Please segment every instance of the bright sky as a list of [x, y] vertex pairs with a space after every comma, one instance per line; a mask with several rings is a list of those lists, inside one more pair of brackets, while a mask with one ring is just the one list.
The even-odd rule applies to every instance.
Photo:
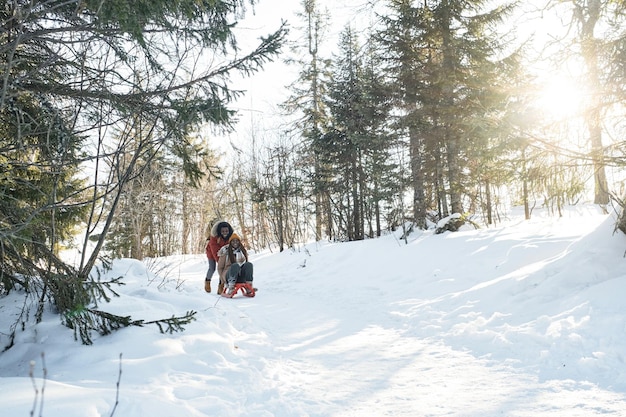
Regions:
[[[291, 93], [287, 87], [296, 80], [299, 69], [287, 66], [281, 61], [291, 54], [287, 45], [284, 53], [278, 61], [266, 65], [263, 71], [236, 84], [238, 88], [246, 90], [247, 94], [236, 106], [241, 112], [241, 122], [235, 134], [230, 135], [230, 140], [239, 141], [243, 138], [251, 137], [251, 126], [258, 130], [254, 133], [259, 136], [266, 129], [271, 131], [270, 135], [276, 135], [276, 129], [283, 121], [278, 105], [286, 100]], [[289, 42], [296, 42], [298, 38], [304, 36], [304, 22], [296, 15], [303, 12], [301, 1], [261, 0], [255, 8], [255, 14], [248, 13], [246, 19], [237, 24], [242, 34], [242, 46], [247, 45], [251, 48], [258, 37], [278, 28], [282, 20], [288, 21], [290, 29]], [[369, 12], [363, 8], [367, 0], [347, 0], [339, 2], [328, 0], [317, 0], [318, 9], [327, 9], [331, 17], [331, 26], [322, 42], [329, 51], [335, 48], [339, 34], [346, 24], [365, 19]]]
[[[288, 67], [281, 62], [276, 62], [267, 65], [264, 71], [249, 78], [236, 83], [237, 87], [247, 91], [246, 95], [236, 106], [241, 112], [241, 121], [235, 133], [230, 135], [229, 140], [239, 142], [245, 138], [250, 138], [254, 128], [256, 137], [271, 136], [277, 135], [276, 130], [286, 119], [280, 115], [278, 104], [284, 102], [291, 93], [287, 88], [297, 77], [298, 68]], [[554, 118], [563, 118], [578, 110], [586, 95], [574, 77], [578, 75], [580, 64], [560, 61], [558, 67], [546, 67], [545, 63], [536, 65], [537, 72], [546, 74], [546, 78], [542, 83], [545, 87], [539, 98], [539, 104], [545, 107], [545, 112], [552, 113]], [[239, 24], [244, 39], [251, 34], [250, 38], [255, 40], [259, 34], [264, 34], [278, 27], [282, 19], [288, 21], [291, 27], [290, 40], [294, 41], [303, 34], [304, 23], [295, 15], [303, 9], [300, 1], [283, 2], [279, 0], [262, 0], [255, 6], [255, 14], [249, 13], [247, 18]], [[519, 42], [532, 37], [537, 45], [543, 45], [557, 34], [565, 32], [565, 22], [554, 17], [554, 8], [546, 9], [547, 0], [535, 0], [522, 3], [524, 14], [514, 17], [511, 23]], [[327, 9], [331, 17], [331, 26], [324, 41], [329, 52], [335, 50], [339, 33], [343, 30], [346, 24], [358, 25], [357, 30], [369, 25], [374, 18], [372, 9], [367, 0], [350, 0], [338, 2], [331, 0], [317, 0], [318, 9]], [[549, 58], [553, 54], [547, 53], [543, 58]], [[535, 53], [541, 48], [536, 45]]]

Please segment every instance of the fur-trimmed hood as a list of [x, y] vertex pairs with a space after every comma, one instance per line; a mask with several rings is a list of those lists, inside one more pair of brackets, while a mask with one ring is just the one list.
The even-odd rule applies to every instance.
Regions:
[[213, 225], [211, 229], [210, 235], [211, 237], [215, 237], [219, 236], [219, 232], [221, 228], [225, 226], [229, 228], [229, 237], [233, 234], [234, 230], [230, 224], [226, 221], [222, 220], [220, 221], [216, 221]]

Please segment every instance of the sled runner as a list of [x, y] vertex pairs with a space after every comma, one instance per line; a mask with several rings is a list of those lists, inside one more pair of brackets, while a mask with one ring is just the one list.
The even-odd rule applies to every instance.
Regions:
[[245, 283], [235, 283], [234, 289], [231, 294], [228, 292], [228, 288], [225, 288], [221, 295], [228, 298], [232, 298], [240, 291], [244, 296], [249, 297], [254, 297], [256, 292], [256, 288], [249, 284]]

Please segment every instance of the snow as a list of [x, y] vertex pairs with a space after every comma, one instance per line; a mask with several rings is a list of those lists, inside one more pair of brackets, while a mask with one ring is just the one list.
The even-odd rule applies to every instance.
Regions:
[[[108, 277], [125, 276], [119, 297], [101, 307], [108, 311], [150, 321], [197, 310], [197, 318], [182, 333], [160, 334], [155, 326], [126, 328], [107, 336], [94, 336], [94, 344], [88, 347], [73, 340], [73, 331], [60, 325], [59, 318], [49, 311], [38, 326], [28, 320], [25, 329], [17, 332], [15, 346], [0, 354], [0, 408], [3, 416], [87, 417], [98, 416], [232, 416], [277, 417], [310, 416], [462, 416], [467, 417], [626, 416], [626, 305], [623, 301], [626, 288], [626, 236], [614, 230], [615, 216], [590, 205], [569, 207], [560, 219], [535, 210], [529, 222], [512, 212], [503, 223], [487, 228], [464, 227], [458, 232], [417, 231], [402, 241], [400, 231], [376, 239], [342, 243], [315, 243], [280, 253], [253, 253], [257, 297], [228, 299], [203, 292], [203, 280], [208, 264], [202, 255], [177, 256], [143, 262], [127, 259], [115, 261]], [[0, 344], [5, 347], [10, 326], [16, 322], [24, 296], [15, 292], [0, 300]]]

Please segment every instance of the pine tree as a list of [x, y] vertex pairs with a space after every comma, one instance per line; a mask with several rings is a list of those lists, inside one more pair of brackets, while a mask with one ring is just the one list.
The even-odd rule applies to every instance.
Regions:
[[495, 111], [498, 106], [494, 101], [496, 90], [501, 83], [501, 69], [496, 59], [502, 52], [497, 32], [493, 28], [512, 9], [509, 5], [486, 11], [484, 1], [458, 1], [417, 2], [406, 0], [393, 0], [388, 3], [392, 14], [383, 19], [384, 28], [378, 36], [388, 52], [386, 58], [398, 85], [398, 100], [404, 110], [402, 127], [407, 130], [410, 144], [412, 177], [414, 193], [414, 216], [418, 226], [425, 227], [426, 210], [433, 200], [428, 194], [434, 195], [441, 216], [464, 212], [463, 201], [468, 194], [468, 151], [473, 147], [484, 146], [486, 140], [501, 135], [494, 126], [486, 123], [481, 126], [475, 122], [485, 116], [486, 112]]
[[[413, 220], [421, 228], [426, 228], [426, 188], [424, 160], [425, 142], [420, 124], [425, 123], [427, 119], [422, 120], [418, 115], [418, 103], [420, 92], [420, 79], [427, 71], [426, 64], [428, 56], [427, 49], [419, 46], [424, 44], [424, 30], [422, 26], [425, 18], [420, 15], [420, 9], [413, 7], [411, 0], [393, 0], [388, 3], [389, 13], [381, 18], [382, 29], [377, 32], [375, 39], [380, 46], [381, 60], [383, 62], [395, 88], [393, 94], [396, 106], [401, 112], [396, 128], [398, 137], [408, 136], [408, 143], [410, 158], [411, 185], [413, 190]], [[427, 103], [423, 102], [422, 109], [426, 109]]]
[[301, 58], [299, 62], [302, 68], [297, 81], [291, 87], [293, 94], [282, 106], [291, 114], [302, 113], [301, 117], [295, 124], [304, 142], [302, 160], [302, 168], [311, 186], [311, 196], [313, 200], [315, 220], [315, 240], [321, 240], [324, 235], [331, 239], [334, 234], [330, 206], [328, 177], [330, 173], [323, 155], [325, 145], [322, 138], [327, 129], [327, 110], [324, 105], [323, 101], [326, 91], [329, 61], [323, 58], [319, 49], [322, 43], [329, 21], [328, 14], [320, 11], [315, 0], [301, 0], [304, 11], [300, 16], [306, 23], [305, 33], [306, 39], [303, 43], [296, 46], [297, 51], [306, 50], [306, 58]]
[[18, 285], [25, 287], [36, 286], [32, 277], [49, 275], [51, 271], [62, 270], [72, 274], [72, 268], [63, 264], [57, 257], [61, 245], [73, 236], [75, 226], [85, 219], [86, 207], [82, 203], [84, 196], [84, 183], [76, 177], [82, 157], [80, 149], [85, 140], [72, 132], [66, 119], [47, 102], [28, 94], [23, 94], [10, 101], [8, 105], [0, 109], [0, 219], [0, 247], [2, 263], [0, 271], [0, 278], [5, 292]]
[[366, 220], [376, 218], [376, 234], [380, 234], [380, 204], [389, 186], [387, 181], [390, 176], [389, 157], [388, 149], [394, 144], [385, 133], [384, 127], [389, 113], [389, 101], [385, 86], [376, 70], [376, 57], [371, 53], [364, 53], [356, 35], [351, 28], [347, 26], [342, 33], [339, 45], [339, 53], [333, 61], [332, 79], [329, 83], [329, 93], [326, 100], [330, 113], [330, 131], [325, 135], [327, 160], [332, 161], [334, 175], [333, 196], [333, 216], [337, 219], [340, 232], [349, 240], [359, 240], [372, 235], [372, 224], [366, 232]]

